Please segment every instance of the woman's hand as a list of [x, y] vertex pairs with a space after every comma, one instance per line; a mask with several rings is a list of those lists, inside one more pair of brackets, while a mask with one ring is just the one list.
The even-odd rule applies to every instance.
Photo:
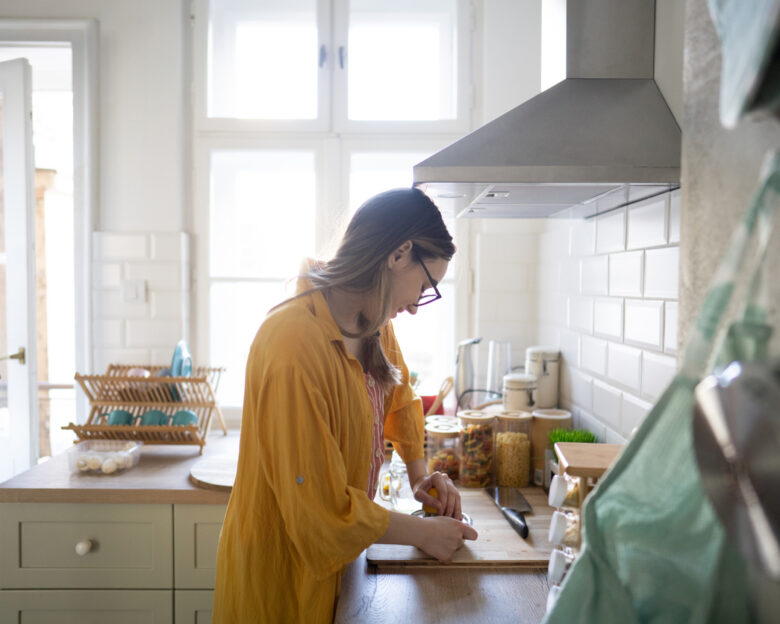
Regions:
[[[446, 473], [437, 472], [421, 476], [411, 484], [415, 499], [426, 505], [436, 509], [440, 515], [452, 517], [457, 520], [462, 519], [460, 494]], [[438, 498], [431, 495], [428, 491], [434, 486], [438, 494]]]
[[465, 539], [476, 540], [478, 535], [473, 527], [449, 517], [439, 516], [423, 518], [425, 530], [420, 532], [420, 539], [416, 545], [423, 551], [441, 561], [450, 562], [454, 554], [463, 544]]

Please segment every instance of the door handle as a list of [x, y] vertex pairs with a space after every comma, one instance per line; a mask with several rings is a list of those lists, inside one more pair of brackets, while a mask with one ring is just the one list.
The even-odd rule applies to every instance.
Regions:
[[0, 361], [7, 360], [18, 360], [20, 364], [24, 365], [26, 362], [26, 354], [24, 346], [19, 347], [18, 351], [14, 354], [9, 355], [0, 357]]

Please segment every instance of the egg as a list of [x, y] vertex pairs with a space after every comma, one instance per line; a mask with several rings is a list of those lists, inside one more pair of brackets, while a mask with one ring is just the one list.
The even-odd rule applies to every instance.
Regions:
[[83, 457], [79, 457], [76, 462], [77, 468], [81, 471], [86, 471], [89, 469], [87, 460]]
[[102, 462], [100, 457], [96, 456], [88, 456], [86, 460], [87, 464], [87, 468], [91, 470], [97, 470], [101, 468]]
[[109, 474], [115, 472], [118, 468], [116, 460], [112, 458], [109, 458], [104, 461], [101, 466], [102, 473]]

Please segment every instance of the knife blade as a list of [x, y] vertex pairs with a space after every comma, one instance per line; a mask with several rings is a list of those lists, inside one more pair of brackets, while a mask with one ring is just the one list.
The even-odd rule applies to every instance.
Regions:
[[527, 512], [532, 512], [532, 508], [518, 488], [503, 486], [495, 486], [485, 488], [486, 493], [501, 511], [510, 524], [523, 539], [527, 538], [529, 533], [527, 524], [523, 514]]

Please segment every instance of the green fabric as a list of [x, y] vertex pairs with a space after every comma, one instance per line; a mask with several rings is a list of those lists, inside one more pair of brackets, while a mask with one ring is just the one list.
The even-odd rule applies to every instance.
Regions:
[[[691, 423], [695, 385], [712, 369], [735, 359], [764, 359], [771, 328], [764, 323], [765, 311], [760, 302], [763, 263], [776, 207], [780, 200], [780, 159], [774, 154], [768, 161], [759, 189], [720, 266], [688, 340], [680, 370], [610, 470], [604, 476], [585, 502], [582, 549], [565, 579], [553, 608], [544, 619], [545, 624], [600, 623], [734, 623], [754, 621], [745, 563], [728, 540], [702, 488], [694, 453]], [[729, 322], [729, 303], [738, 291], [748, 292], [737, 321]], [[737, 277], [747, 271], [747, 282]]]
[[720, 98], [720, 117], [724, 126], [733, 128], [743, 115], [754, 112], [776, 111], [780, 105], [780, 61], [777, 54], [780, 37], [780, 0], [707, 0], [713, 23], [721, 41], [722, 59]]

